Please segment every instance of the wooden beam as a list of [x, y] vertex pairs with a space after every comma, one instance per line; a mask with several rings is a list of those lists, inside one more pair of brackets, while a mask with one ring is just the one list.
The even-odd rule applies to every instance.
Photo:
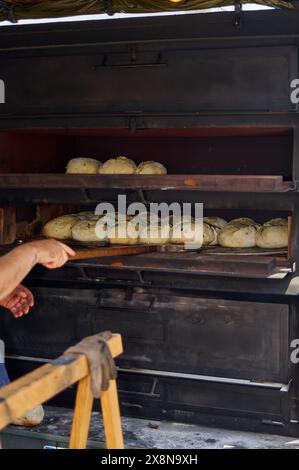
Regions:
[[[27, 412], [50, 399], [65, 389], [88, 375], [88, 364], [86, 356], [62, 356], [55, 360], [16, 380], [4, 387], [0, 389], [0, 429], [2, 429], [15, 419], [22, 416]], [[108, 342], [113, 357], [120, 355], [123, 351], [122, 346], [121, 335], [115, 334]]]

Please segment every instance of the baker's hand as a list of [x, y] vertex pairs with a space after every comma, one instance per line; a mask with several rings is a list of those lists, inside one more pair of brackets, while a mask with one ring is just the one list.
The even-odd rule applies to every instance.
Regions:
[[6, 297], [6, 298], [1, 300], [0, 305], [10, 310], [14, 317], [18, 318], [29, 313], [30, 308], [34, 306], [34, 298], [32, 292], [21, 284], [15, 288], [13, 292]]
[[67, 262], [69, 258], [75, 255], [75, 252], [68, 246], [58, 241], [53, 239], [48, 239], [50, 240], [45, 240], [28, 243], [35, 251], [37, 257], [36, 262], [41, 264], [50, 269], [58, 268], [62, 266]]

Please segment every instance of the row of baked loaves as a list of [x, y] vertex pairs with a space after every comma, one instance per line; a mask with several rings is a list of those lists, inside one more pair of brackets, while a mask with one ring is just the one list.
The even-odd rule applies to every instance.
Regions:
[[[136, 218], [133, 222], [133, 216], [127, 216], [121, 219], [117, 214], [105, 215], [105, 221], [107, 225], [102, 225], [103, 231], [99, 232], [97, 224], [101, 217], [89, 211], [84, 211], [77, 214], [70, 214], [58, 217], [49, 221], [43, 228], [42, 234], [46, 237], [64, 240], [72, 240], [86, 242], [106, 241], [112, 244], [151, 244], [180, 243], [196, 241], [193, 232], [196, 225], [192, 222], [189, 235], [179, 227], [179, 230], [176, 229], [177, 224], [173, 225], [170, 221], [164, 222], [158, 216], [150, 221], [147, 213], [139, 215], [139, 226], [136, 227]], [[216, 230], [208, 224], [204, 224], [204, 236], [205, 244], [209, 244], [215, 241]]]
[[250, 218], [239, 218], [231, 221], [218, 231], [218, 244], [224, 247], [241, 248], [251, 248], [256, 246], [262, 248], [288, 248], [288, 222], [286, 219], [278, 218], [272, 219], [266, 222], [262, 225], [258, 224]]
[[[201, 244], [201, 239], [196, 239], [195, 225], [194, 221], [189, 225], [183, 225], [164, 221], [157, 217], [150, 227], [148, 215], [141, 216], [140, 230], [137, 235], [134, 230], [135, 224], [129, 215], [124, 222], [119, 223], [112, 218], [108, 230], [100, 234], [95, 228], [100, 217], [89, 211], [85, 211], [77, 214], [71, 214], [58, 217], [48, 222], [43, 229], [43, 236], [65, 240], [74, 240], [84, 242], [108, 241], [112, 244], [135, 244], [139, 243], [156, 244], [163, 244], [167, 243], [178, 244], [197, 242]], [[240, 218], [227, 222], [223, 219], [218, 217], [204, 217], [203, 230], [203, 245], [218, 245], [231, 248], [251, 248], [256, 246], [263, 248], [286, 248], [288, 244], [288, 225], [287, 220], [279, 218], [270, 220], [261, 225], [248, 218]], [[120, 232], [123, 224], [125, 223], [125, 232], [130, 234], [125, 236]]]
[[150, 161], [143, 162], [138, 165], [132, 160], [124, 156], [118, 156], [120, 157], [110, 159], [103, 163], [95, 159], [89, 158], [76, 158], [69, 160], [66, 169], [66, 173], [71, 174], [128, 174], [151, 175], [164, 175], [168, 173], [165, 166], [158, 162]]

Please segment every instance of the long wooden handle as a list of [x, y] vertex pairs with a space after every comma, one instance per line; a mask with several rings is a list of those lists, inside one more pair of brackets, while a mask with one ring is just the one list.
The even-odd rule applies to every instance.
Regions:
[[69, 261], [76, 260], [81, 260], [95, 258], [106, 257], [121, 256], [130, 255], [134, 255], [152, 252], [158, 249], [154, 246], [141, 245], [143, 246], [120, 246], [100, 247], [88, 248], [76, 251], [76, 255], [71, 257], [70, 257]]

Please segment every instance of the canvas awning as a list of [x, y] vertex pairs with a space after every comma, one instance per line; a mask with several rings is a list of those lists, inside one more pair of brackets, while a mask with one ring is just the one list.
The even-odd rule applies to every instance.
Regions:
[[[144, 13], [185, 11], [206, 9], [234, 5], [234, 0], [135, 0], [37, 0], [0, 0], [0, 20], [7, 19], [11, 21], [22, 19], [36, 19], [62, 17], [78, 15], [86, 15], [106, 13], [110, 15], [116, 13]], [[295, 8], [295, 2], [283, 0], [254, 0], [256, 4], [290, 9]], [[242, 0], [240, 3], [252, 3], [253, 0]]]

